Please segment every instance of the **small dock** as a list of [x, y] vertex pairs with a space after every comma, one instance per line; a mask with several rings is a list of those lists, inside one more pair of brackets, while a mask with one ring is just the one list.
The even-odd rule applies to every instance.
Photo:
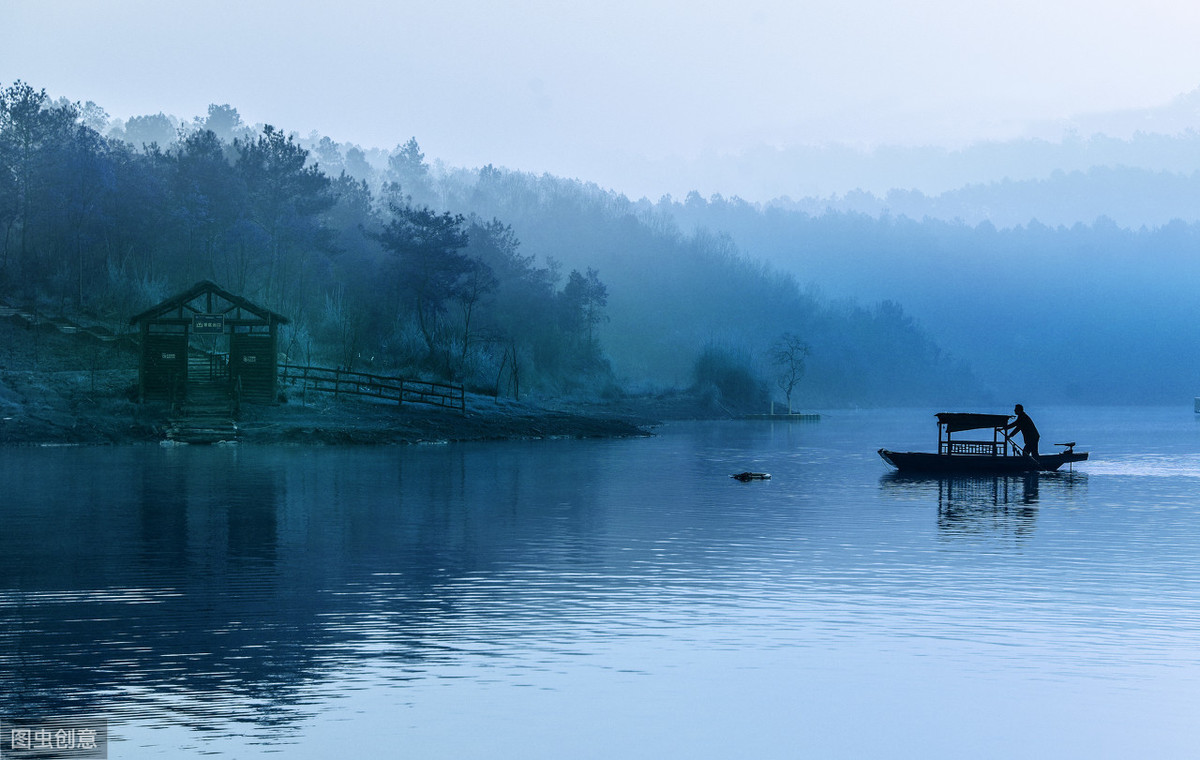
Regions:
[[821, 420], [821, 415], [816, 413], [783, 413], [781, 414], [763, 414], [743, 415], [738, 419], [749, 420], [757, 420], [781, 422], [815, 422]]

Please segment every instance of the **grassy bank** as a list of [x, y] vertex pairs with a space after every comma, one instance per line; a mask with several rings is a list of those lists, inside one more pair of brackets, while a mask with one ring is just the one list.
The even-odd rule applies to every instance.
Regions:
[[[36, 326], [14, 317], [0, 321], [0, 445], [70, 444], [92, 445], [160, 442], [173, 412], [166, 404], [135, 403], [136, 358], [128, 345], [100, 342], [90, 336], [64, 333], [48, 323]], [[648, 409], [608, 408], [570, 404], [545, 405], [469, 395], [465, 412], [413, 404], [405, 405], [311, 393], [305, 400], [273, 405], [243, 405], [238, 416], [238, 441], [251, 443], [381, 444], [560, 437], [613, 437], [646, 435], [657, 420]]]

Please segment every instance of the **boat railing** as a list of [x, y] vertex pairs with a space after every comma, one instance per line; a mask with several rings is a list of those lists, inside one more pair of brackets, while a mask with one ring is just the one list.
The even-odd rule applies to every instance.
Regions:
[[[990, 456], [994, 457], [1020, 456], [1022, 451], [1005, 427], [998, 426], [990, 430], [992, 436], [991, 440], [978, 438], [968, 439], [955, 439], [948, 426], [939, 424], [939, 454], [946, 455]], [[979, 435], [978, 430], [975, 435]]]
[[998, 442], [992, 441], [955, 440], [943, 442], [943, 454], [960, 455], [980, 455], [999, 456], [1004, 454], [1005, 445], [1003, 441]]

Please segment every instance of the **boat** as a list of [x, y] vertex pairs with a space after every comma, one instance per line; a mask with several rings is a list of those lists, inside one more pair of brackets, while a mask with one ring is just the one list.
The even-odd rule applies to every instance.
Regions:
[[[1040, 454], [1036, 457], [1025, 454], [1009, 433], [1010, 416], [1003, 414], [963, 413], [937, 413], [938, 435], [938, 453], [918, 452], [899, 452], [881, 448], [877, 451], [883, 460], [903, 473], [946, 474], [966, 473], [977, 474], [1013, 474], [1056, 471], [1063, 466], [1088, 459], [1088, 452], [1075, 452], [1075, 441], [1055, 444], [1063, 449], [1056, 453]], [[970, 433], [970, 438], [954, 437], [958, 433]], [[991, 430], [990, 441], [985, 433], [977, 432]]]

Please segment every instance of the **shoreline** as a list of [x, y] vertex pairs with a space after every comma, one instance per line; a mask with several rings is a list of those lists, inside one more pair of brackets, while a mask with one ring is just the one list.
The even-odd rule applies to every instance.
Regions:
[[[671, 390], [603, 399], [530, 397], [521, 401], [468, 393], [465, 412], [417, 403], [403, 404], [371, 398], [311, 394], [302, 402], [294, 398], [276, 405], [243, 404], [236, 418], [236, 441], [249, 444], [383, 445], [567, 438], [620, 438], [649, 436], [666, 421], [733, 418], [737, 415], [715, 403], [710, 394]], [[167, 439], [176, 416], [166, 403], [135, 403], [137, 367], [127, 365], [102, 369], [100, 360], [87, 369], [80, 368], [80, 357], [68, 350], [72, 339], [54, 332], [45, 337], [38, 361], [0, 361], [0, 446], [93, 446], [159, 443]], [[29, 335], [0, 320], [0, 338], [28, 340]]]
[[[402, 407], [355, 400], [324, 399], [306, 404], [244, 405], [236, 421], [236, 439], [216, 443], [324, 445], [401, 445], [479, 441], [647, 437], [662, 421], [645, 416], [609, 415], [543, 407], [523, 402], [497, 401], [485, 397], [469, 400], [466, 412], [409, 404]], [[53, 403], [22, 404], [17, 410], [7, 405], [0, 419], [0, 446], [87, 446], [157, 444], [169, 441], [170, 411], [165, 405], [139, 405], [133, 402], [109, 397], [62, 405]]]
[[[311, 394], [299, 404], [296, 398], [272, 405], [243, 404], [232, 425], [223, 417], [221, 427], [233, 434], [233, 440], [247, 444], [352, 445], [391, 445], [480, 441], [646, 437], [666, 421], [736, 419], [740, 412], [723, 407], [710, 391], [664, 390], [635, 394], [615, 394], [607, 398], [528, 396], [524, 401], [467, 393], [466, 412], [415, 403], [403, 404], [372, 398]], [[0, 344], [10, 348], [0, 359], [0, 446], [93, 446], [164, 442], [178, 418], [166, 404], [136, 403], [137, 358], [125, 349], [47, 328], [36, 330], [14, 317], [0, 320]]]

